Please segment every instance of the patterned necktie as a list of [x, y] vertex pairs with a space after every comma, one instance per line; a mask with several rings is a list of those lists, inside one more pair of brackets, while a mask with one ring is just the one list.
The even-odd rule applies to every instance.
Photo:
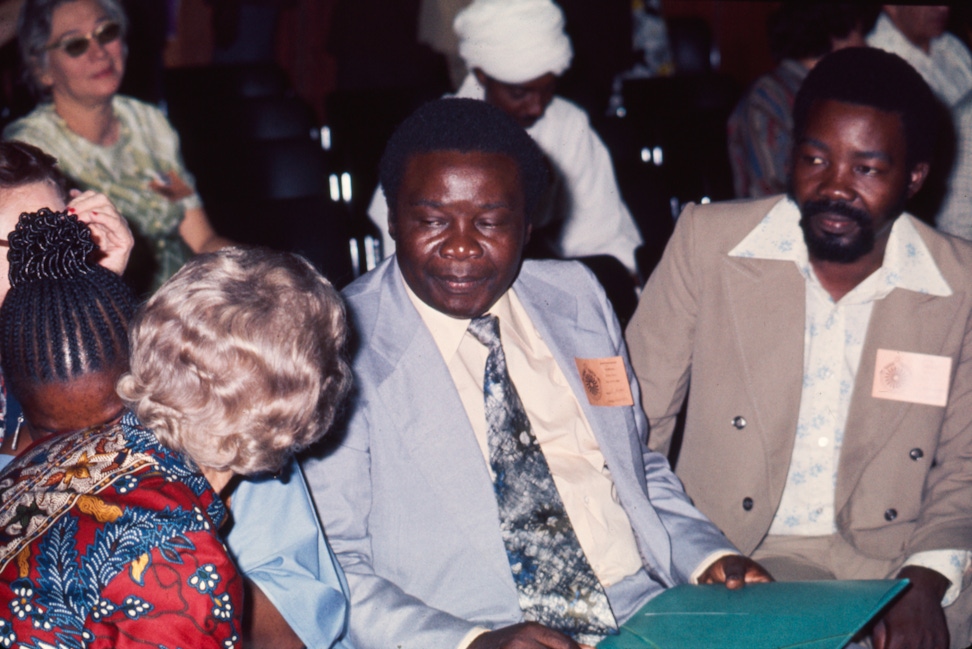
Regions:
[[472, 320], [468, 331], [489, 350], [485, 372], [484, 388], [490, 462], [495, 475], [494, 488], [499, 508], [501, 530], [520, 601], [525, 617], [584, 641], [616, 632], [617, 625], [604, 590], [590, 566], [573, 529], [547, 463], [507, 369], [497, 317], [484, 314]]

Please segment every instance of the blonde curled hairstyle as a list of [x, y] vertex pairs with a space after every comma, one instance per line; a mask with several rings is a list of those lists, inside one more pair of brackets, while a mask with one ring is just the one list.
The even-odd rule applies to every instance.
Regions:
[[246, 474], [279, 470], [291, 456], [319, 439], [333, 423], [337, 411], [350, 386], [351, 376], [344, 349], [347, 335], [345, 309], [337, 290], [301, 256], [258, 248], [233, 247], [194, 257], [158, 290], [136, 316], [130, 331], [131, 370], [118, 381], [118, 394], [165, 446], [184, 452], [200, 466]]

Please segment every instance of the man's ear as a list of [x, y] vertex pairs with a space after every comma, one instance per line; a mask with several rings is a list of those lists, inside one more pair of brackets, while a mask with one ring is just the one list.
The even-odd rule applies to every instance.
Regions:
[[397, 242], [397, 237], [396, 218], [393, 210], [389, 209], [387, 226], [389, 235], [391, 239]]
[[481, 68], [476, 67], [471, 70], [481, 86], [486, 87], [488, 82], [489, 78], [483, 71]]
[[928, 176], [930, 169], [929, 163], [925, 162], [918, 162], [912, 169], [909, 175], [908, 192], [906, 197], [911, 198], [920, 190]]

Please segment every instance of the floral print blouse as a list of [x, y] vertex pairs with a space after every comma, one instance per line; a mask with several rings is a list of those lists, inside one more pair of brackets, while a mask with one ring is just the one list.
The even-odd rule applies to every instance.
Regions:
[[225, 515], [223, 504], [202, 475], [182, 456], [167, 449], [129, 413], [120, 423], [47, 439], [35, 445], [0, 474], [0, 647], [231, 648], [240, 646], [243, 583], [216, 532]]

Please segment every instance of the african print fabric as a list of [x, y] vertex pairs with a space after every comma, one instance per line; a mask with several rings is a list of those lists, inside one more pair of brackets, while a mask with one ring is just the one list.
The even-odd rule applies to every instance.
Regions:
[[161, 445], [130, 413], [118, 424], [81, 431], [37, 443], [0, 474], [0, 647], [152, 647], [169, 649], [207, 647], [229, 649], [239, 646], [243, 583], [215, 531], [225, 516], [223, 504], [191, 463]]

